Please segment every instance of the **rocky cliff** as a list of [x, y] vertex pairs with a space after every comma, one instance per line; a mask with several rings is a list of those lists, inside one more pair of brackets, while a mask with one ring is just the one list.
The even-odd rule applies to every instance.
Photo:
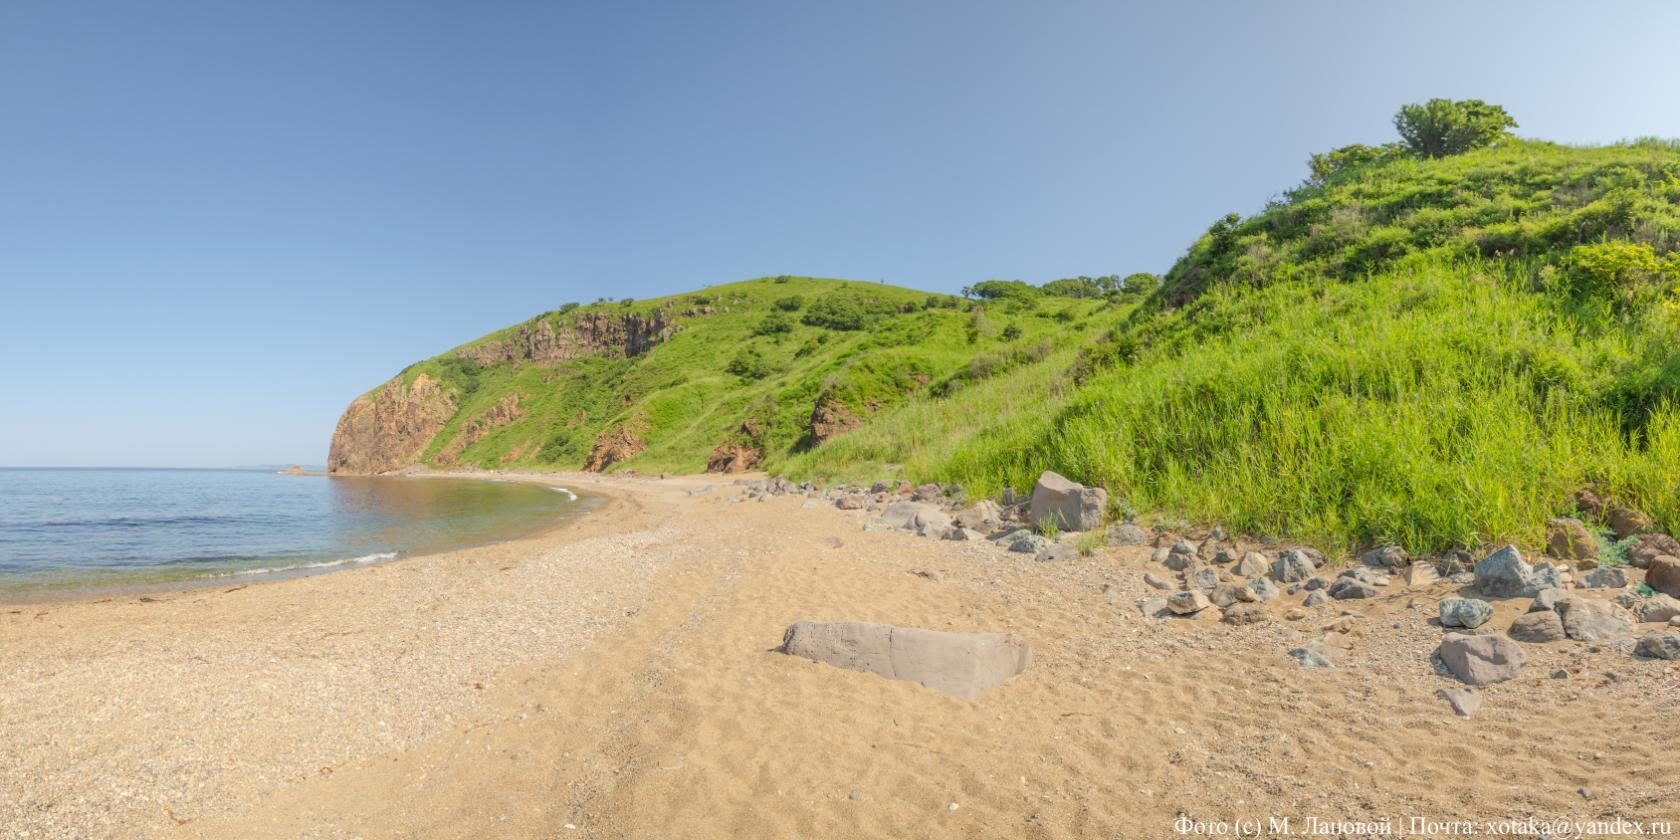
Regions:
[[433, 438], [456, 412], [456, 403], [436, 379], [422, 373], [406, 384], [400, 375], [370, 394], [358, 398], [347, 408], [334, 431], [328, 458], [328, 472], [334, 474], [376, 474], [414, 464]]
[[618, 315], [606, 312], [583, 312], [557, 327], [553, 320], [542, 318], [520, 326], [512, 336], [464, 348], [457, 353], [481, 365], [491, 365], [512, 362], [554, 363], [589, 355], [638, 356], [669, 336], [676, 328], [662, 309], [645, 316], [636, 314]]

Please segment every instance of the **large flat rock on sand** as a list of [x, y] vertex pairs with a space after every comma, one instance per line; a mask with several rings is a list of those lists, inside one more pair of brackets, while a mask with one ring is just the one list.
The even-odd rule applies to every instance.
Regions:
[[861, 622], [831, 622], [799, 621], [787, 627], [781, 652], [846, 669], [869, 672], [891, 679], [912, 680], [936, 691], [964, 699], [973, 699], [1031, 666], [1032, 651], [1024, 640], [1012, 634], [964, 634]]

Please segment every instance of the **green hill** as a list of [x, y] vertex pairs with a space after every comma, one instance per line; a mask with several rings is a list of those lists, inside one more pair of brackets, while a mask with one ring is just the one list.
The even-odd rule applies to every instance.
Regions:
[[1580, 149], [1501, 136], [1484, 147], [1432, 159], [1400, 147], [1348, 147], [1313, 159], [1314, 178], [1252, 216], [1221, 218], [1146, 295], [1148, 279], [978, 285], [978, 301], [868, 283], [783, 277], [746, 281], [651, 301], [606, 302], [549, 313], [421, 363], [353, 404], [335, 435], [331, 469], [374, 472], [414, 464], [700, 471], [759, 467], [798, 478], [946, 480], [978, 493], [1026, 487], [1048, 468], [1109, 488], [1117, 514], [1221, 521], [1238, 530], [1289, 536], [1332, 546], [1396, 542], [1420, 551], [1499, 540], [1538, 541], [1549, 517], [1569, 513], [1581, 488], [1643, 510], [1672, 532], [1680, 519], [1680, 145], [1656, 140]]

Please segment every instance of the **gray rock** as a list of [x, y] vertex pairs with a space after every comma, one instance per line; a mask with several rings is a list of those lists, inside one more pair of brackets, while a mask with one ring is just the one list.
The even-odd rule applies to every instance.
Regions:
[[1049, 522], [1064, 530], [1075, 531], [1088, 531], [1100, 527], [1107, 502], [1107, 492], [1100, 488], [1083, 486], [1051, 471], [1045, 471], [1040, 477], [1032, 494], [1030, 515], [1034, 524]]
[[1217, 571], [1210, 567], [1203, 567], [1190, 572], [1185, 578], [1187, 587], [1202, 590], [1209, 590], [1220, 583]]
[[1279, 582], [1288, 583], [1298, 582], [1311, 577], [1315, 571], [1315, 567], [1309, 556], [1299, 549], [1292, 549], [1282, 553], [1278, 559], [1271, 565], [1271, 576]]
[[1304, 668], [1333, 668], [1334, 666], [1328, 655], [1327, 651], [1320, 645], [1314, 643], [1295, 648], [1288, 652], [1288, 656], [1294, 659]]
[[1012, 538], [1008, 544], [1010, 552], [1017, 553], [1037, 554], [1050, 546], [1052, 542], [1041, 535], [1028, 532], [1016, 532], [1016, 536]]
[[1328, 593], [1330, 597], [1338, 600], [1363, 599], [1375, 597], [1380, 594], [1377, 587], [1353, 577], [1339, 577], [1329, 586]]
[[825, 622], [799, 621], [787, 627], [780, 652], [847, 669], [873, 673], [887, 678], [914, 681], [938, 692], [970, 700], [1027, 669], [1032, 664], [1032, 651], [1024, 640], [1013, 634], [964, 634], [859, 622]]
[[1593, 570], [1583, 576], [1581, 585], [1585, 588], [1625, 588], [1628, 584], [1628, 576], [1625, 569], [1613, 567], [1602, 567]]
[[1549, 611], [1554, 610], [1557, 602], [1569, 596], [1568, 590], [1553, 587], [1542, 590], [1538, 592], [1528, 608], [1528, 612]]
[[939, 485], [935, 483], [929, 483], [917, 487], [914, 491], [912, 497], [915, 501], [922, 502], [931, 502], [937, 500], [941, 494], [941, 489]]
[[1570, 597], [1558, 601], [1555, 610], [1561, 618], [1564, 629], [1569, 638], [1579, 641], [1598, 641], [1626, 634], [1631, 630], [1631, 624], [1617, 615], [1615, 606], [1607, 603], [1579, 597]]
[[1079, 551], [1074, 546], [1062, 544], [1055, 544], [1047, 547], [1036, 554], [1034, 559], [1038, 562], [1065, 562], [1077, 560], [1080, 556]]
[[1138, 525], [1128, 522], [1119, 524], [1111, 528], [1109, 532], [1108, 542], [1112, 545], [1141, 545], [1148, 541], [1148, 533]]
[[1680, 615], [1680, 600], [1661, 593], [1656, 593], [1651, 597], [1638, 600], [1632, 607], [1633, 612], [1639, 622], [1644, 623], [1666, 623]]
[[1155, 574], [1146, 572], [1143, 576], [1144, 582], [1153, 588], [1160, 590], [1168, 590], [1173, 589], [1172, 584], [1156, 575]]
[[1385, 573], [1369, 567], [1356, 567], [1342, 571], [1337, 578], [1351, 578], [1376, 587], [1383, 587], [1389, 585], [1390, 577]]
[[1396, 546], [1389, 546], [1374, 549], [1365, 553], [1361, 559], [1365, 565], [1374, 567], [1390, 569], [1399, 569], [1406, 566], [1410, 563], [1410, 557], [1403, 548]]
[[1232, 569], [1233, 573], [1242, 577], [1255, 578], [1264, 576], [1268, 572], [1269, 564], [1265, 556], [1258, 552], [1249, 551], [1243, 555]]
[[973, 530], [954, 525], [944, 533], [943, 538], [947, 540], [970, 542], [979, 542], [985, 540], [985, 536], [978, 531]]
[[843, 510], [856, 510], [863, 509], [867, 503], [863, 496], [856, 495], [842, 495], [836, 502], [836, 508]]
[[1222, 617], [1224, 623], [1236, 626], [1243, 626], [1266, 622], [1270, 619], [1270, 615], [1264, 607], [1255, 603], [1237, 603], [1225, 611]]
[[1448, 598], [1441, 601], [1439, 605], [1440, 621], [1443, 627], [1473, 629], [1481, 626], [1489, 620], [1494, 612], [1492, 606], [1486, 602], [1478, 599]]
[[1475, 575], [1471, 572], [1461, 572], [1448, 577], [1450, 583], [1461, 586], [1468, 585], [1473, 585], [1475, 582]]
[[1164, 614], [1171, 615], [1166, 598], [1152, 598], [1143, 600], [1138, 602], [1138, 607], [1145, 616], [1160, 617]]
[[1196, 562], [1195, 553], [1184, 553], [1173, 550], [1168, 552], [1167, 556], [1163, 562], [1168, 569], [1174, 571], [1182, 571], [1186, 569]]
[[936, 506], [914, 501], [898, 501], [887, 506], [880, 514], [879, 521], [883, 524], [893, 528], [918, 531], [924, 528], [937, 528], [936, 534], [950, 529], [952, 523], [951, 518]]
[[1325, 589], [1329, 586], [1328, 581], [1322, 578], [1313, 577], [1307, 580], [1300, 587], [1308, 592]]
[[1654, 533], [1640, 536], [1636, 542], [1628, 548], [1629, 563], [1636, 568], [1648, 568], [1652, 561], [1659, 557], [1668, 556], [1680, 557], [1680, 541], [1665, 533]]
[[1468, 685], [1479, 686], [1506, 681], [1520, 676], [1526, 656], [1520, 645], [1511, 639], [1495, 635], [1469, 635], [1449, 632], [1443, 639], [1438, 650], [1438, 655], [1449, 673]]
[[1556, 569], [1549, 564], [1529, 565], [1514, 546], [1508, 545], [1489, 555], [1475, 565], [1475, 584], [1478, 591], [1485, 596], [1498, 598], [1515, 597], [1533, 597], [1542, 589], [1560, 586]]
[[1002, 521], [1002, 511], [998, 504], [990, 500], [982, 500], [957, 513], [954, 518], [957, 524], [964, 528], [980, 531], [998, 526]]
[[1154, 563], [1166, 564], [1170, 557], [1170, 549], [1163, 547], [1155, 549], [1151, 556]]
[[1231, 583], [1219, 583], [1211, 588], [1206, 595], [1214, 605], [1223, 609], [1240, 602], [1248, 602], [1256, 600], [1253, 595], [1245, 586]]
[[1667, 660], [1675, 660], [1680, 659], [1680, 633], [1659, 631], [1652, 631], [1645, 634], [1639, 641], [1635, 649], [1636, 654], [1643, 657]]
[[1188, 590], [1175, 593], [1167, 598], [1167, 608], [1177, 615], [1192, 615], [1212, 605], [1209, 599], [1201, 591]]
[[1459, 717], [1469, 719], [1479, 708], [1482, 701], [1481, 695], [1473, 689], [1459, 688], [1450, 688], [1437, 690], [1437, 696], [1447, 701]]
[[1556, 612], [1548, 610], [1527, 613], [1518, 617], [1512, 624], [1507, 632], [1511, 639], [1528, 643], [1545, 643], [1563, 640], [1567, 638], [1561, 618]]
[[1267, 601], [1280, 597], [1281, 593], [1277, 585], [1265, 577], [1257, 577], [1249, 582], [1248, 588], [1256, 600]]
[[1322, 591], [1314, 591], [1309, 593], [1302, 603], [1306, 607], [1316, 607], [1328, 603], [1329, 599], [1327, 595]]

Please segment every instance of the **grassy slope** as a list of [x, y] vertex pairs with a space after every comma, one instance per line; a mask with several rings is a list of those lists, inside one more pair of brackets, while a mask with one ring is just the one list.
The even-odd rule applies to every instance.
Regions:
[[1604, 241], [1635, 243], [1663, 255], [1680, 239], [1680, 154], [1668, 143], [1584, 149], [1521, 143], [1441, 161], [1403, 160], [1340, 175], [1200, 240], [1170, 274], [1161, 293], [1085, 353], [1074, 388], [1054, 362], [943, 405], [914, 400], [853, 436], [786, 462], [792, 473], [855, 475], [869, 458], [904, 462], [916, 476], [952, 480], [979, 491], [1026, 487], [1047, 467], [1110, 487], [1124, 507], [1226, 522], [1241, 529], [1311, 539], [1329, 546], [1395, 541], [1417, 550], [1503, 539], [1538, 541], [1547, 516], [1569, 512], [1572, 492], [1585, 486], [1648, 511], [1670, 531], [1680, 524], [1680, 419], [1672, 400], [1680, 389], [1680, 358], [1673, 275], [1600, 277], [1575, 268], [1575, 247]]
[[[802, 448], [813, 407], [821, 395], [830, 393], [865, 419], [920, 393], [948, 389], [952, 376], [963, 377], [976, 356], [1030, 355], [1042, 345], [1076, 347], [1095, 328], [1086, 315], [1109, 308], [1105, 302], [1061, 300], [1030, 313], [992, 312], [977, 319], [954, 299], [887, 285], [793, 277], [760, 279], [717, 286], [699, 292], [631, 303], [601, 303], [582, 308], [617, 314], [712, 307], [716, 312], [684, 319], [674, 337], [635, 359], [590, 357], [553, 366], [500, 364], [477, 369], [454, 356], [457, 349], [409, 368], [407, 377], [424, 372], [443, 378], [457, 394], [460, 410], [424, 454], [429, 464], [475, 418], [512, 391], [520, 394], [525, 417], [464, 449], [456, 464], [578, 468], [601, 432], [627, 424], [649, 447], [641, 455], [618, 466], [650, 471], [698, 472], [714, 447], [734, 435], [747, 417], [761, 421], [761, 443], [772, 460]], [[805, 325], [800, 318], [823, 297], [869, 301], [885, 311], [859, 331]], [[769, 374], [756, 380], [726, 371], [742, 352], [756, 354]], [[787, 332], [758, 334], [769, 317], [786, 323]], [[799, 310], [782, 311], [776, 303], [797, 296], [804, 300]], [[472, 342], [478, 344], [505, 338], [518, 330], [516, 326]], [[1015, 323], [1020, 334], [1006, 340], [1003, 331]], [[548, 313], [538, 318], [568, 319], [576, 314]]]
[[[513, 390], [528, 416], [467, 448], [458, 464], [578, 467], [599, 433], [628, 423], [649, 445], [645, 453], [619, 466], [692, 472], [750, 416], [761, 420], [767, 469], [797, 477], [943, 479], [979, 492], [1027, 488], [1045, 467], [1110, 488], [1118, 513], [1219, 520], [1241, 529], [1311, 540], [1328, 547], [1397, 541], [1419, 551], [1503, 539], [1535, 542], [1548, 516], [1569, 512], [1572, 492], [1585, 486], [1645, 510], [1671, 531], [1680, 525], [1680, 308], [1675, 291], [1680, 265], [1660, 262], [1680, 244], [1680, 151], [1671, 143], [1646, 143], [1587, 149], [1519, 142], [1444, 160], [1401, 159], [1372, 164], [1299, 189], [1252, 217], [1215, 225], [1168, 274], [1160, 292], [1143, 302], [1059, 299], [970, 306], [899, 287], [803, 278], [765, 278], [657, 300], [593, 305], [611, 312], [714, 306], [717, 314], [687, 319], [675, 338], [637, 359], [584, 359], [552, 367], [501, 365], [474, 371], [445, 355], [410, 368], [442, 376], [464, 407], [426, 454], [429, 461], [472, 419]], [[800, 324], [799, 317], [823, 297], [866, 299], [893, 310], [854, 332]], [[813, 449], [803, 439], [813, 405], [829, 393], [868, 418], [868, 425]], [[788, 333], [756, 334], [780, 298], [803, 296]], [[753, 380], [724, 370], [743, 351], [757, 353], [769, 375]]]

